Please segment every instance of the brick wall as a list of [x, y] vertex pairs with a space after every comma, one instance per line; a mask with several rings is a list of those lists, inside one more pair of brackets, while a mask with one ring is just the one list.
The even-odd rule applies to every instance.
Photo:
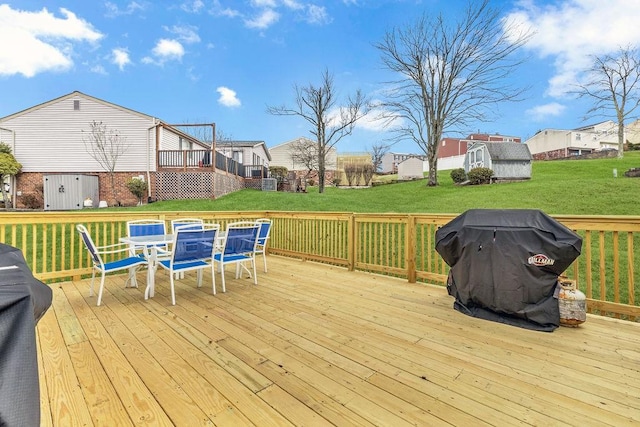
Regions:
[[[135, 206], [138, 202], [137, 198], [130, 192], [126, 186], [126, 182], [133, 177], [141, 175], [145, 175], [145, 181], [147, 178], [145, 172], [123, 172], [114, 174], [114, 185], [112, 185], [110, 174], [105, 172], [89, 174], [99, 177], [99, 199], [106, 201], [109, 206]], [[14, 207], [19, 208], [34, 208], [34, 198], [38, 200], [41, 209], [44, 205], [43, 181], [45, 173], [35, 172], [20, 173], [16, 177], [16, 191], [22, 194], [16, 197], [16, 203]], [[151, 173], [151, 185], [152, 191], [155, 186], [155, 176]]]

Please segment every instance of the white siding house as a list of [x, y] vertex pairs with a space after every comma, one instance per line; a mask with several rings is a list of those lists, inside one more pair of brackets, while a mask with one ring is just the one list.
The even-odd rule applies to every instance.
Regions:
[[530, 138], [525, 142], [529, 149], [534, 159], [548, 159], [563, 158], [590, 153], [599, 150], [606, 148], [618, 148], [617, 131], [617, 124], [610, 120], [599, 123], [570, 130], [554, 129], [545, 129], [540, 131]]
[[216, 142], [216, 151], [223, 154], [227, 157], [232, 159], [239, 163], [243, 164], [245, 168], [245, 177], [249, 177], [265, 176], [271, 163], [271, 154], [264, 141], [238, 141], [226, 140]]
[[[298, 171], [307, 172], [307, 166], [297, 162], [292, 158], [293, 147], [298, 143], [312, 144], [316, 144], [316, 142], [307, 138], [301, 137], [282, 143], [270, 148], [269, 151], [271, 155], [271, 166], [281, 166], [285, 167], [290, 171]], [[327, 170], [335, 170], [337, 167], [337, 151], [332, 147], [326, 157], [325, 166]]]
[[[383, 155], [381, 162], [381, 172], [394, 174], [398, 173], [398, 167], [400, 163], [408, 159], [412, 158], [416, 158], [421, 159], [424, 163], [428, 163], [428, 159], [426, 155], [413, 154], [407, 153], [388, 152]], [[428, 164], [425, 167], [423, 164], [423, 170], [428, 170]]]
[[[23, 167], [12, 186], [12, 194], [20, 204], [20, 195], [37, 192], [45, 174], [92, 174], [100, 177], [100, 197], [113, 203], [137, 201], [126, 188], [125, 182], [133, 177], [143, 177], [149, 181], [150, 196], [158, 167], [157, 157], [160, 150], [176, 150], [192, 148], [211, 150], [210, 146], [153, 117], [76, 91], [22, 111], [0, 118], [0, 140], [11, 145], [14, 155]], [[116, 132], [126, 148], [124, 153], [115, 162], [115, 186], [110, 184], [106, 168], [90, 154], [87, 143], [91, 141], [91, 122], [100, 122], [106, 125], [107, 133]]]

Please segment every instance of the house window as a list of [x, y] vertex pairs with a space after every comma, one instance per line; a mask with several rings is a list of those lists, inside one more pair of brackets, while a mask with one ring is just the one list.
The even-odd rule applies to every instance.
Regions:
[[242, 151], [236, 150], [235, 149], [232, 153], [232, 159], [239, 163], [243, 163], [242, 158]]
[[580, 133], [576, 133], [575, 136], [576, 141], [580, 141], [581, 139], [581, 135]]
[[471, 166], [474, 162], [475, 164], [475, 151], [471, 151], [470, 153], [469, 151], [469, 163]]
[[483, 152], [481, 149], [476, 151], [476, 162], [481, 163], [479, 162], [483, 162]]
[[74, 100], [73, 103], [73, 108], [75, 111], [80, 110], [80, 101], [78, 100]]

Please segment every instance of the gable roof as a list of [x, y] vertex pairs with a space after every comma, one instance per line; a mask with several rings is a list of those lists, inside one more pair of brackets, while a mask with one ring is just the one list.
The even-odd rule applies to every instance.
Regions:
[[492, 160], [533, 160], [528, 146], [522, 143], [498, 142], [478, 142], [472, 147], [483, 145], [487, 147], [487, 150]]
[[40, 109], [44, 107], [61, 101], [67, 99], [78, 96], [118, 109], [122, 110], [135, 115], [151, 120], [153, 120], [155, 117], [106, 101], [83, 93], [78, 91], [75, 91], [68, 94], [28, 108], [4, 117], [0, 118], [0, 122], [22, 115], [26, 113]]
[[302, 140], [307, 142], [308, 143], [316, 143], [316, 141], [314, 141], [308, 138], [304, 137], [299, 137], [288, 141], [283, 142], [272, 147], [272, 149], [277, 148], [295, 143], [296, 143]]
[[254, 148], [259, 146], [263, 146], [263, 148], [268, 158], [268, 160], [272, 160], [269, 150], [266, 145], [265, 141], [247, 141], [225, 140], [220, 141], [216, 141], [216, 147], [239, 147]]

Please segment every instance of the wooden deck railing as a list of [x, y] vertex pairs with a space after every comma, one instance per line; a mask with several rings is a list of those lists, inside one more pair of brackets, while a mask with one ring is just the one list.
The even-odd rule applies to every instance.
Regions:
[[[202, 217], [205, 221], [220, 223], [222, 227], [233, 221], [269, 217], [274, 221], [269, 249], [270, 253], [344, 266], [348, 268], [398, 276], [413, 282], [419, 281], [445, 284], [448, 268], [435, 249], [435, 233], [438, 228], [453, 219], [455, 215], [405, 214], [367, 214], [308, 212], [268, 212], [262, 211], [228, 212], [103, 212], [99, 211], [43, 212], [29, 213], [13, 212], [0, 214], [0, 241], [20, 248], [36, 277], [46, 281], [64, 280], [90, 273], [89, 259], [75, 231], [75, 224], [85, 223], [98, 245], [114, 243], [126, 233], [126, 220], [143, 218], [156, 218], [168, 221], [178, 217]], [[568, 276], [576, 279], [581, 290], [587, 295], [589, 311], [633, 319], [640, 315], [640, 289], [634, 285], [640, 280], [640, 253], [636, 255], [635, 247], [640, 247], [640, 217], [616, 217], [556, 216], [555, 218], [583, 237], [582, 254], [567, 271]]]

